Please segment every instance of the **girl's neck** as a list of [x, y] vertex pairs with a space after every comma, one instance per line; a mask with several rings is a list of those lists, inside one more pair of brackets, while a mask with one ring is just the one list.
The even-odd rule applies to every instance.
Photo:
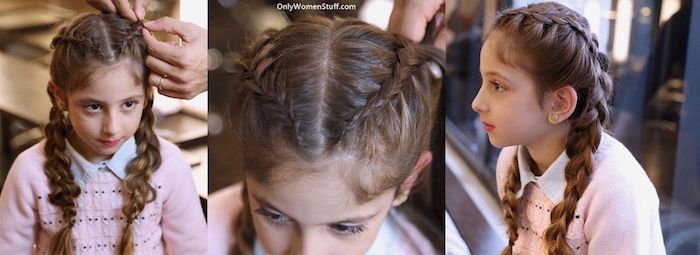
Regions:
[[566, 147], [566, 141], [568, 133], [568, 128], [561, 128], [561, 129], [551, 133], [537, 142], [529, 145], [525, 145], [526, 151], [529, 155], [534, 163], [530, 167], [532, 172], [537, 176], [544, 174], [554, 161], [559, 157]]

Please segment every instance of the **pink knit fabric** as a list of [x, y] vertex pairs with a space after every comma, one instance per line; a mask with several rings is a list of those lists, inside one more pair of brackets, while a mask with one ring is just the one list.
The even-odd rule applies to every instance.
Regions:
[[[568, 227], [567, 242], [575, 254], [666, 254], [661, 231], [659, 215], [659, 200], [655, 189], [643, 169], [627, 149], [618, 141], [606, 134], [603, 141], [594, 155], [594, 167], [590, 183], [577, 204], [573, 221]], [[518, 237], [513, 248], [513, 254], [545, 254], [543, 239], [543, 233], [550, 224], [551, 210], [555, 205], [535, 183], [529, 183], [525, 188], [518, 207]], [[497, 167], [497, 177], [499, 197], [503, 198], [506, 175], [516, 151], [516, 147], [507, 147], [502, 150]]]
[[[162, 165], [153, 175], [149, 183], [156, 189], [157, 196], [155, 201], [147, 204], [134, 223], [134, 241], [136, 254], [206, 254], [206, 225], [194, 184], [189, 165], [178, 148], [165, 140], [161, 140]], [[43, 165], [46, 159], [43, 152], [45, 142], [41, 142], [22, 153], [14, 162], [0, 197], [0, 248], [0, 254], [47, 254], [53, 237], [65, 224], [60, 209], [49, 203], [48, 198], [50, 191], [47, 178], [43, 171]], [[105, 171], [93, 176], [85, 187], [81, 187], [82, 194], [78, 197], [77, 221], [72, 231], [75, 254], [115, 254], [126, 222], [122, 209], [124, 202], [128, 200], [123, 194], [122, 180], [109, 171]]]

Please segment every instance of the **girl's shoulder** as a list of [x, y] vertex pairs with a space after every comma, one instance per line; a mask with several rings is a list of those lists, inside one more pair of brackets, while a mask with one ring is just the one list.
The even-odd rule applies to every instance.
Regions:
[[34, 145], [20, 153], [14, 161], [11, 167], [11, 171], [21, 171], [23, 175], [31, 175], [34, 177], [45, 177], [44, 170], [44, 165], [47, 159], [44, 150], [46, 140], [42, 140], [42, 141]]
[[242, 184], [238, 183], [212, 193], [208, 197], [207, 208], [208, 222], [216, 222], [216, 224], [208, 224], [208, 254], [229, 254], [229, 249], [234, 246], [234, 241], [233, 237], [234, 233], [233, 224], [236, 221], [240, 211], [244, 208], [242, 197]]
[[[172, 171], [180, 172], [183, 174], [188, 173], [186, 174], [191, 175], [191, 169], [190, 165], [182, 151], [178, 146], [167, 140], [159, 137], [160, 146], [161, 166], [155, 174], [169, 176], [165, 178], [171, 178]], [[170, 174], [165, 174], [162, 172], [167, 172]]]
[[594, 168], [591, 174], [589, 186], [585, 189], [590, 197], [602, 197], [613, 196], [621, 200], [628, 201], [639, 199], [653, 199], [658, 201], [658, 196], [655, 188], [645, 171], [641, 165], [630, 151], [620, 142], [608, 134], [604, 134], [603, 139], [593, 158]]
[[185, 157], [181, 150], [178, 146], [167, 140], [163, 138], [159, 137], [160, 148], [160, 152], [161, 156], [164, 161], [171, 158], [182, 158], [184, 159]]

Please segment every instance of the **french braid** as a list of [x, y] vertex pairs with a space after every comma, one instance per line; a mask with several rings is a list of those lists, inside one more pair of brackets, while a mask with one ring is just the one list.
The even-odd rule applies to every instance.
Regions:
[[[571, 85], [577, 91], [578, 103], [572, 115], [569, 119], [570, 127], [565, 146], [565, 150], [570, 159], [565, 168], [565, 178], [567, 182], [563, 200], [553, 208], [550, 218], [552, 223], [544, 232], [543, 239], [548, 254], [573, 254], [572, 250], [566, 242], [566, 232], [574, 216], [577, 203], [583, 194], [589, 182], [589, 178], [593, 170], [593, 155], [596, 151], [603, 133], [610, 126], [608, 101], [612, 92], [613, 83], [609, 73], [609, 61], [606, 55], [598, 50], [598, 41], [596, 35], [591, 33], [586, 19], [577, 13], [560, 4], [545, 2], [503, 12], [496, 17], [491, 31], [500, 31], [516, 45], [518, 52], [529, 57], [528, 60], [510, 60], [528, 71], [540, 86], [538, 90], [541, 98], [544, 91], [553, 91], [564, 85]], [[512, 254], [512, 246], [518, 237], [516, 216], [518, 200], [514, 197], [521, 187], [516, 153], [508, 173], [502, 205], [505, 211], [505, 222], [508, 227], [509, 244], [501, 254]]]

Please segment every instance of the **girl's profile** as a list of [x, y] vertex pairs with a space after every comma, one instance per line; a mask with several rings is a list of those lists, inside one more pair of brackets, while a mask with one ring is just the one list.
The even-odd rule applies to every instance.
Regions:
[[597, 37], [590, 30], [587, 20], [578, 13], [558, 3], [544, 2], [502, 12], [496, 16], [483, 44], [480, 65], [483, 82], [478, 94], [472, 103], [472, 107], [479, 115], [490, 141], [494, 146], [503, 148], [497, 163], [498, 192], [505, 215], [509, 244], [501, 254], [665, 254], [659, 216], [659, 197], [644, 170], [624, 145], [608, 134], [611, 113], [608, 104], [613, 88], [608, 57], [599, 48]]

